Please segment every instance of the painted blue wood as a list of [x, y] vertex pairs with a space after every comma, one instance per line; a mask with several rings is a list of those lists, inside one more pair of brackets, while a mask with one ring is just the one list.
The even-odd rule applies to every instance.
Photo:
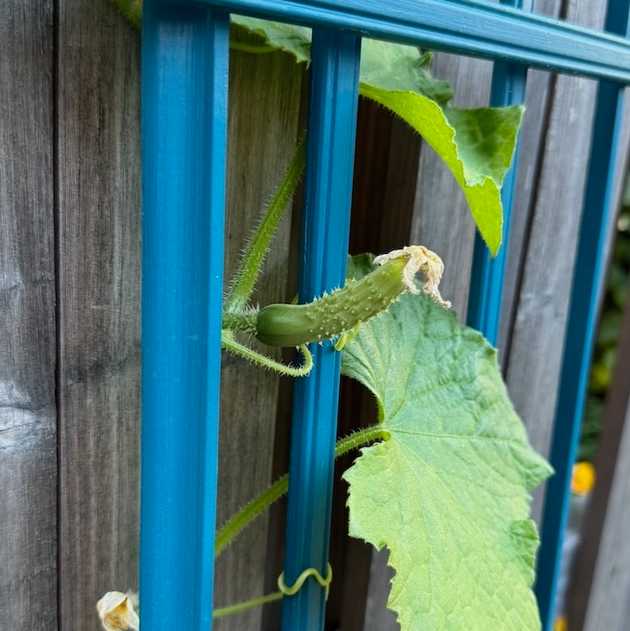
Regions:
[[[323, 292], [344, 285], [349, 239], [349, 230], [359, 79], [360, 39], [353, 34], [316, 29], [313, 36], [312, 67], [305, 211], [302, 230], [300, 284], [300, 302], [308, 302]], [[305, 569], [313, 567], [325, 576], [327, 571], [340, 369], [340, 355], [330, 343], [311, 345], [316, 366], [307, 378], [296, 381], [294, 392], [286, 545], [284, 570], [286, 583], [291, 585]], [[315, 580], [309, 579], [296, 595], [283, 600], [282, 631], [322, 631], [325, 619], [325, 593]]]
[[[503, 228], [502, 247], [494, 259], [477, 231], [476, 233], [472, 267], [467, 319], [468, 324], [482, 333], [496, 347], [499, 329], [506, 260], [508, 250], [513, 201], [515, 192], [518, 166], [518, 144], [512, 164], [505, 178], [502, 190], [503, 218]], [[499, 61], [494, 64], [490, 101], [493, 106], [521, 105], [524, 101], [525, 97], [527, 68], [521, 64]], [[529, 11], [532, 11], [532, 2], [527, 0], [524, 8], [522, 0], [502, 0], [502, 3]]]
[[[601, 82], [598, 88], [587, 184], [585, 193], [574, 273], [550, 459], [556, 474], [549, 480], [545, 498], [541, 547], [538, 556], [538, 573], [536, 589], [544, 631], [552, 631], [555, 619], [557, 590], [563, 539], [568, 517], [571, 477], [579, 440], [597, 323], [599, 302], [605, 279], [606, 260], [604, 256], [608, 231], [615, 212], [615, 164], [619, 157], [623, 110], [623, 87], [609, 82]], [[610, 0], [605, 27], [612, 32], [628, 34], [628, 23], [630, 4], [629, 0]]]
[[[572, 25], [564, 22], [479, 0], [346, 0], [203, 0], [214, 5], [223, 6], [231, 11], [310, 26], [318, 26], [352, 30], [359, 35], [423, 46], [434, 49], [493, 59], [502, 59], [547, 69], [630, 83], [630, 44], [622, 38]], [[186, 6], [191, 0], [171, 0]]]
[[227, 128], [227, 81], [229, 24], [227, 13], [206, 6], [167, 8], [155, 0], [145, 0], [143, 35], [142, 96], [143, 171], [142, 350], [141, 567], [140, 584], [142, 629], [205, 631], [211, 630], [219, 409], [220, 347]]

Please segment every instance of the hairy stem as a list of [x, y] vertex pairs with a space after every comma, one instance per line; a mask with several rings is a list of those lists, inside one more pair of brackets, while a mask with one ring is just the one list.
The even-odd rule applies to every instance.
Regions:
[[305, 168], [306, 160], [305, 143], [303, 139], [299, 142], [290, 164], [263, 217], [254, 232], [247, 246], [226, 300], [225, 312], [240, 311], [248, 302], [259, 276], [272, 239], [283, 216], [285, 211], [297, 188]]
[[[215, 545], [215, 556], [218, 557], [231, 542], [253, 521], [275, 502], [288, 492], [289, 476], [285, 474], [259, 495], [247, 504], [224, 524], [217, 533]], [[389, 433], [380, 425], [376, 425], [355, 432], [337, 442], [335, 453], [336, 459], [352, 450], [378, 440], [387, 440]]]
[[222, 324], [224, 329], [246, 333], [247, 333], [255, 337], [257, 330], [256, 322], [257, 324], [258, 310], [253, 309], [242, 312], [225, 312], [223, 315], [223, 319]]
[[221, 337], [222, 347], [229, 352], [245, 359], [263, 368], [271, 370], [284, 376], [297, 377], [303, 377], [309, 374], [313, 366], [313, 358], [311, 353], [306, 345], [297, 346], [304, 359], [302, 366], [295, 366], [281, 363], [240, 343], [235, 339], [230, 331], [223, 330]]

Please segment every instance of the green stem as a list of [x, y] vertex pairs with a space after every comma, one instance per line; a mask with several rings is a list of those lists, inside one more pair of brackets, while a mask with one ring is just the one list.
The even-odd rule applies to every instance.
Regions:
[[309, 374], [313, 366], [313, 358], [311, 353], [306, 345], [297, 346], [304, 359], [302, 366], [287, 365], [277, 361], [242, 344], [235, 340], [231, 332], [223, 329], [221, 337], [222, 348], [263, 368], [269, 369], [284, 376], [300, 378]]
[[305, 142], [303, 138], [298, 144], [295, 154], [262, 219], [255, 230], [249, 242], [232, 283], [231, 289], [226, 299], [225, 312], [231, 312], [242, 310], [248, 302], [260, 273], [272, 239], [288, 205], [297, 188], [305, 168], [306, 160]]
[[279, 591], [262, 596], [254, 598], [232, 605], [215, 609], [213, 611], [213, 618], [221, 618], [226, 616], [238, 614], [253, 608], [283, 599], [283, 593]]
[[222, 324], [224, 329], [246, 333], [247, 333], [255, 337], [257, 329], [256, 322], [257, 324], [258, 311], [253, 309], [242, 312], [225, 312], [223, 315], [223, 319]]
[[[217, 534], [215, 545], [215, 557], [218, 557], [240, 532], [265, 511], [268, 507], [288, 492], [289, 476], [285, 474], [258, 496], [245, 505], [242, 509], [227, 521]], [[380, 425], [365, 428], [339, 440], [336, 445], [335, 456], [337, 458], [357, 448], [378, 440], [387, 440], [389, 433]]]

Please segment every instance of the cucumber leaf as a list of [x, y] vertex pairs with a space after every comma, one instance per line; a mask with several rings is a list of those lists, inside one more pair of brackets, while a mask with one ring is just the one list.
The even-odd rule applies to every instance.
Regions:
[[[387, 606], [396, 612], [402, 631], [429, 629], [436, 631], [533, 631], [541, 628], [535, 599], [531, 590], [538, 539], [535, 524], [529, 519], [530, 491], [551, 473], [548, 464], [530, 448], [524, 429], [511, 404], [499, 372], [495, 351], [478, 333], [459, 324], [454, 314], [433, 303], [425, 295], [405, 295], [387, 311], [363, 324], [356, 338], [345, 347], [342, 372], [364, 384], [376, 397], [382, 421], [391, 438], [365, 449], [344, 475], [349, 484], [350, 534], [379, 548], [388, 547], [390, 565], [396, 570]], [[364, 274], [368, 260], [360, 260], [351, 267], [351, 276]]]
[[[501, 188], [506, 173], [512, 161], [523, 113], [523, 107], [461, 109], [448, 107], [447, 103], [453, 96], [448, 82], [432, 77], [430, 70], [431, 54], [414, 47], [364, 38], [362, 49], [360, 94], [382, 105], [400, 117], [416, 130], [442, 159], [463, 191], [478, 229], [491, 252], [496, 255], [501, 244], [503, 216]], [[309, 62], [310, 56], [311, 32], [308, 28], [270, 22], [256, 18], [233, 16], [233, 21], [243, 32], [240, 37], [255, 37], [251, 43], [281, 50], [293, 55], [297, 62]]]
[[[379, 103], [403, 119], [418, 132], [441, 158], [463, 191], [478, 229], [491, 252], [496, 254], [501, 244], [502, 236], [503, 212], [500, 192], [505, 174], [512, 160], [523, 112], [521, 107], [461, 109], [449, 108], [447, 104], [453, 95], [448, 82], [432, 77], [430, 70], [431, 54], [416, 47], [368, 39], [363, 39], [360, 90], [363, 96]], [[307, 63], [310, 59], [311, 32], [309, 28], [232, 14], [232, 47], [254, 52], [281, 50], [293, 55], [298, 63]], [[136, 27], [140, 22], [141, 0], [113, 0]]]
[[279, 50], [290, 54], [295, 57], [296, 63], [306, 63], [310, 62], [311, 32], [310, 28], [280, 22], [276, 22], [235, 14], [231, 14], [232, 32], [232, 42], [236, 42], [236, 48], [243, 44], [254, 47], [268, 47], [272, 50]]
[[512, 161], [524, 109], [520, 106], [497, 108], [484, 108], [462, 109], [441, 106], [431, 99], [417, 92], [387, 90], [362, 84], [360, 94], [379, 103], [403, 119], [419, 133], [444, 162], [463, 191], [475, 222], [485, 242], [493, 254], [497, 253], [502, 240], [503, 211], [501, 197], [501, 188], [506, 173]]
[[[454, 95], [448, 82], [432, 77], [430, 72], [431, 54], [416, 47], [369, 39], [364, 39], [362, 45], [360, 77], [361, 83], [386, 90], [416, 91], [442, 104], [446, 104]], [[266, 46], [292, 54], [298, 63], [310, 62], [311, 29], [303, 27], [237, 15], [232, 15], [232, 24], [236, 25], [233, 34], [237, 42], [246, 43], [252, 46]]]

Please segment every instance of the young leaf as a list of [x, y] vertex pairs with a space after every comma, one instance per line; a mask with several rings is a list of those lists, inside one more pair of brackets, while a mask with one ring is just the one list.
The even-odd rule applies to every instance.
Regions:
[[478, 333], [459, 324], [455, 316], [424, 296], [405, 295], [386, 312], [365, 323], [344, 352], [343, 371], [369, 388], [377, 398], [384, 430], [389, 433], [389, 440], [367, 448], [343, 476], [349, 483], [350, 534], [390, 552], [389, 562], [396, 572], [387, 606], [397, 612], [402, 631], [425, 629], [433, 631], [533, 631], [541, 627], [531, 586], [538, 539], [534, 523], [528, 519], [531, 490], [550, 474], [550, 466], [530, 448], [523, 427], [510, 402], [497, 366], [496, 353]]
[[502, 215], [501, 186], [512, 160], [524, 109], [520, 107], [460, 109], [440, 107], [436, 102], [427, 97], [415, 92], [390, 91], [363, 84], [361, 94], [381, 104], [402, 118], [417, 131], [442, 159], [463, 191], [478, 229], [492, 253], [496, 254], [501, 244], [502, 234]]
[[[519, 107], [459, 109], [446, 107], [453, 94], [448, 82], [432, 77], [429, 68], [431, 55], [415, 47], [368, 39], [363, 40], [361, 66], [361, 95], [379, 103], [399, 116], [418, 132], [442, 159], [463, 191], [478, 229], [492, 253], [496, 254], [501, 244], [503, 216], [500, 191], [506, 173], [511, 163], [524, 109]], [[308, 28], [270, 22], [256, 18], [233, 16], [233, 21], [242, 31], [240, 37], [254, 37], [254, 43], [285, 51], [293, 55], [298, 63], [310, 61], [311, 32]]]
[[[422, 94], [442, 104], [447, 102], [454, 96], [449, 82], [431, 77], [430, 68], [431, 53], [421, 51], [416, 47], [368, 39], [364, 39], [362, 45], [360, 78], [362, 83], [386, 90], [414, 91]], [[310, 62], [311, 29], [299, 26], [273, 22], [239, 15], [232, 15], [232, 23], [235, 27], [233, 35], [237, 42], [251, 46], [268, 47], [286, 52], [294, 56], [297, 63]]]
[[297, 63], [310, 62], [311, 28], [279, 22], [275, 22], [247, 16], [231, 14], [231, 23], [233, 27], [232, 36], [238, 44], [244, 43], [251, 46], [268, 46], [274, 50], [280, 50], [294, 56]]
[[[494, 255], [499, 250], [502, 237], [502, 207], [500, 192], [505, 174], [511, 162], [524, 109], [518, 107], [504, 108], [452, 109], [445, 106], [453, 95], [448, 82], [432, 77], [429, 69], [431, 54], [410, 46], [368, 39], [363, 39], [360, 94], [381, 104], [402, 118], [419, 133], [443, 160], [463, 190], [477, 226], [484, 240]], [[309, 28], [232, 14], [232, 47], [252, 52], [265, 52], [281, 50], [293, 55], [298, 63], [310, 61], [311, 32]], [[141, 0], [113, 0], [135, 25], [139, 22]]]

